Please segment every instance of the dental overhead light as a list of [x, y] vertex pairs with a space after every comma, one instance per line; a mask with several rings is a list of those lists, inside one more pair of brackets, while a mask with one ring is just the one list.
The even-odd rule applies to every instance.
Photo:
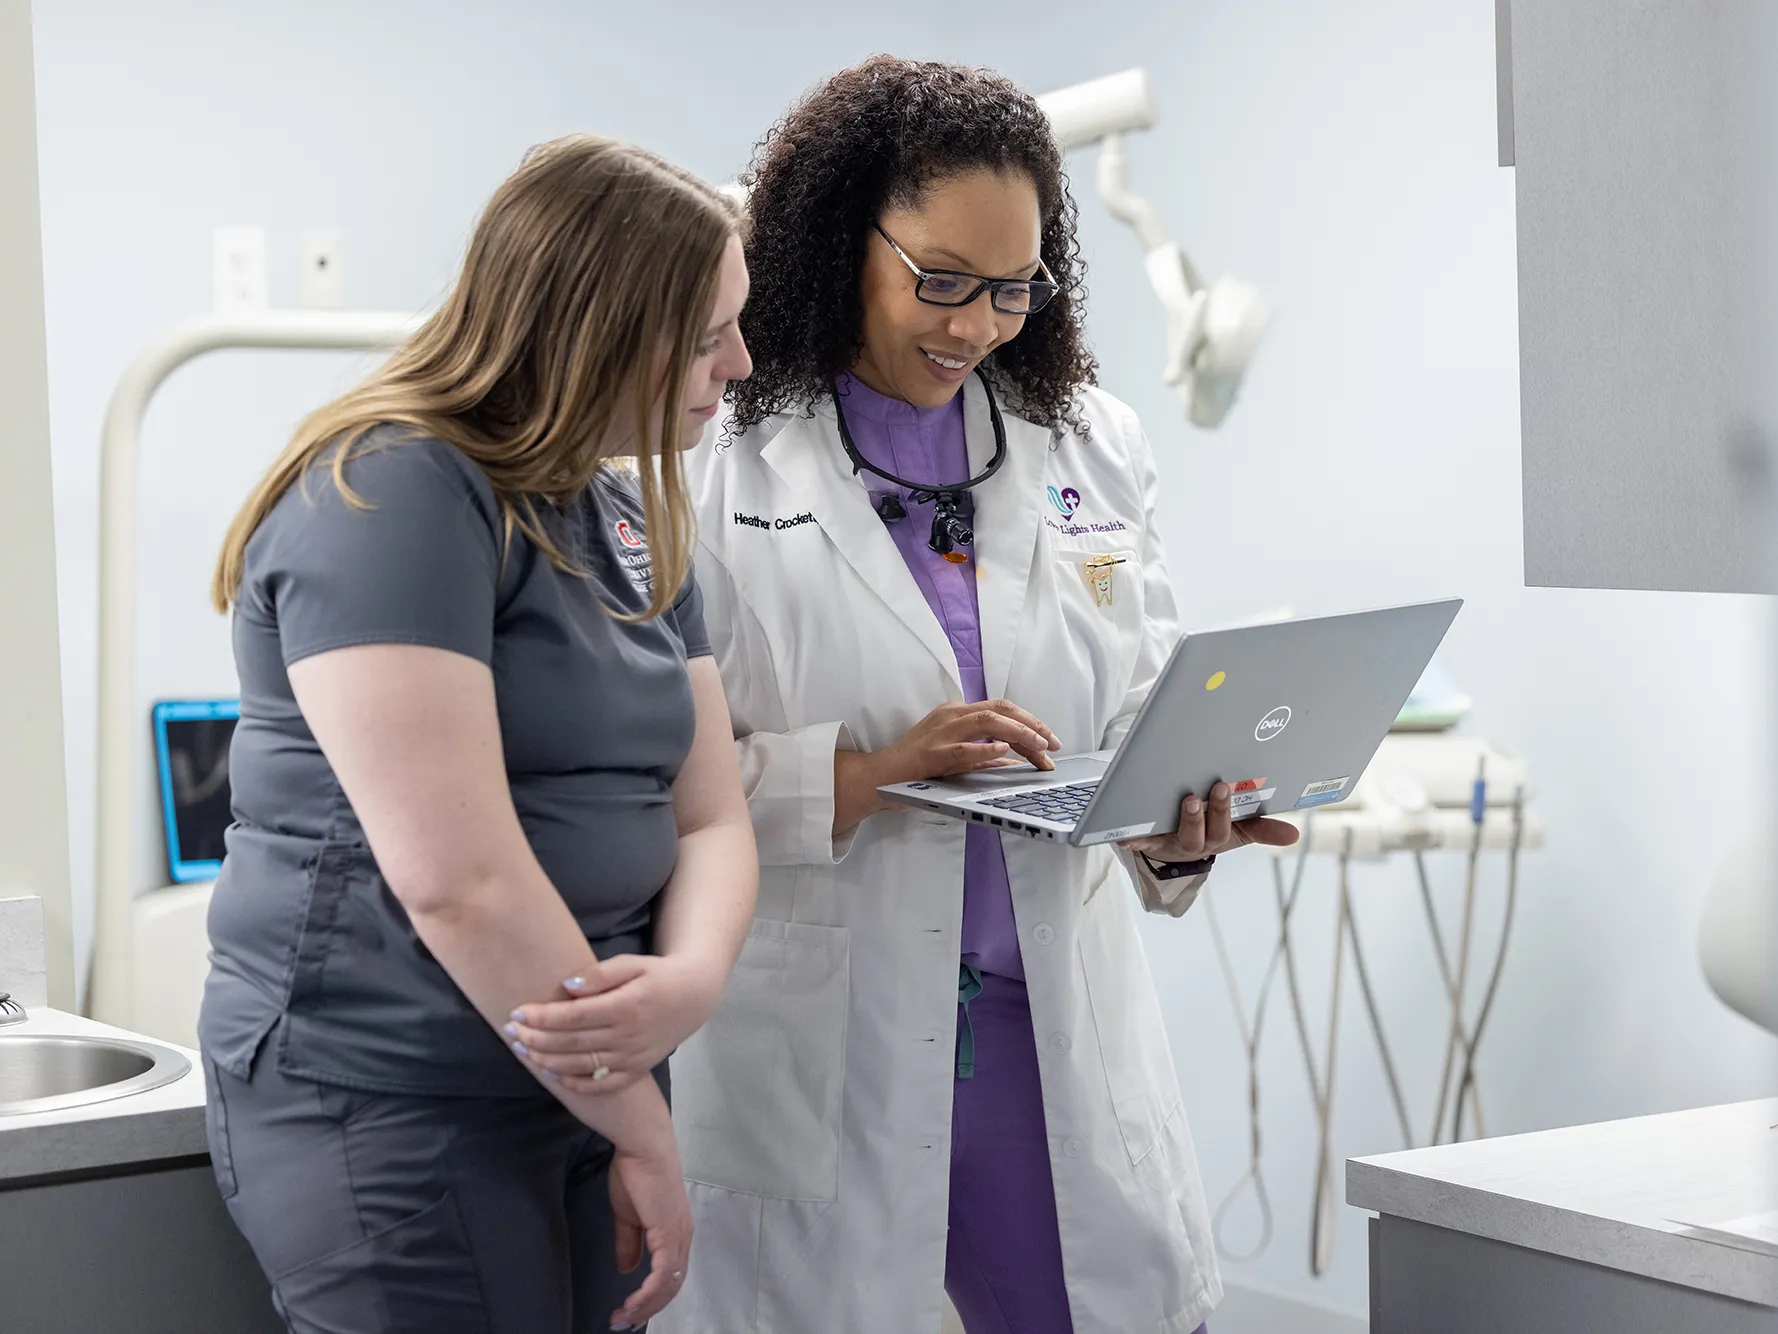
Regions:
[[1271, 306], [1255, 288], [1228, 277], [1206, 286], [1179, 245], [1169, 239], [1155, 206], [1128, 189], [1128, 163], [1122, 138], [1126, 132], [1153, 128], [1155, 109], [1146, 71], [1135, 69], [1054, 91], [1038, 98], [1064, 151], [1100, 144], [1097, 178], [1098, 190], [1111, 213], [1134, 229], [1145, 250], [1145, 268], [1169, 320], [1164, 380], [1177, 388], [1189, 419], [1201, 428], [1220, 426], [1233, 404], [1244, 375], [1270, 320]]

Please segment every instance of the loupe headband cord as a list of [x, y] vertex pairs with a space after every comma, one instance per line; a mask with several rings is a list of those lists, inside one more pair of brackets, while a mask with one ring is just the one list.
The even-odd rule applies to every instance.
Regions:
[[992, 478], [1005, 462], [1008, 452], [1004, 423], [990, 383], [984, 370], [979, 365], [975, 373], [981, 381], [987, 400], [995, 442], [995, 451], [984, 471], [964, 482], [952, 485], [935, 485], [903, 479], [869, 462], [856, 447], [847, 424], [841, 400], [843, 396], [835, 385], [833, 398], [837, 425], [843, 448], [853, 467], [854, 476], [860, 471], [867, 471], [913, 493], [916, 504], [968, 491]]

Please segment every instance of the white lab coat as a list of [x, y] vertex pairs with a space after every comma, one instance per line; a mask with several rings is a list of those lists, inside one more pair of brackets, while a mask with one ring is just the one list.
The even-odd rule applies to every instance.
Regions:
[[[882, 748], [962, 690], [949, 642], [845, 457], [829, 401], [810, 418], [783, 414], [720, 446], [716, 430], [688, 461], [701, 534], [697, 567], [763, 863], [757, 917], [717, 1014], [673, 1059], [674, 1113], [697, 1229], [684, 1291], [652, 1327], [664, 1334], [937, 1334], [945, 1260], [965, 825], [910, 811], [871, 816], [850, 838], [832, 838], [835, 748]], [[1077, 1334], [1190, 1334], [1221, 1296], [1204, 1198], [1169, 1047], [1134, 916], [1144, 898], [1156, 910], [1183, 912], [1196, 886], [1166, 902], [1150, 877], [1139, 895], [1129, 855], [1003, 836], [1040, 1063], [1067, 1288]], [[1156, 470], [1135, 414], [1109, 394], [1085, 391], [1089, 437], [1050, 431], [1005, 414], [1009, 459], [976, 493], [976, 562], [986, 686], [1044, 718], [1071, 754], [1118, 743], [1177, 638], [1175, 607], [1155, 526]], [[965, 390], [971, 470], [984, 467], [994, 446], [984, 391], [973, 377]], [[1081, 567], [1094, 554], [1117, 554], [1110, 606], [1095, 598]]]

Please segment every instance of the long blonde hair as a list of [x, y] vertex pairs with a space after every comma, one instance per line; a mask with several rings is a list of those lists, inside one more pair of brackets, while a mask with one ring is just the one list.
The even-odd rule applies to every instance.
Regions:
[[350, 505], [367, 507], [345, 482], [344, 467], [367, 433], [382, 424], [402, 425], [455, 446], [485, 472], [502, 507], [508, 542], [516, 528], [564, 571], [573, 568], [541, 520], [539, 506], [557, 506], [579, 495], [613, 451], [635, 452], [650, 550], [652, 601], [638, 619], [656, 616], [672, 604], [689, 570], [695, 533], [677, 437], [690, 365], [714, 302], [724, 250], [739, 225], [735, 207], [697, 177], [643, 150], [593, 135], [574, 135], [536, 147], [494, 194], [476, 225], [458, 280], [439, 310], [366, 381], [307, 417], [232, 522], [213, 576], [212, 602], [225, 613], [239, 594], [248, 543], [268, 513], [331, 447], [332, 481]]

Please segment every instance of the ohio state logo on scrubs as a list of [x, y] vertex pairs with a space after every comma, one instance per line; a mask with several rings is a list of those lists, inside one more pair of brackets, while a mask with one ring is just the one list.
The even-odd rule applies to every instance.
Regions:
[[617, 559], [626, 572], [633, 586], [645, 596], [652, 596], [653, 580], [652, 564], [648, 555], [644, 538], [639, 535], [628, 519], [620, 519], [614, 523], [614, 531], [621, 547], [615, 552]]

